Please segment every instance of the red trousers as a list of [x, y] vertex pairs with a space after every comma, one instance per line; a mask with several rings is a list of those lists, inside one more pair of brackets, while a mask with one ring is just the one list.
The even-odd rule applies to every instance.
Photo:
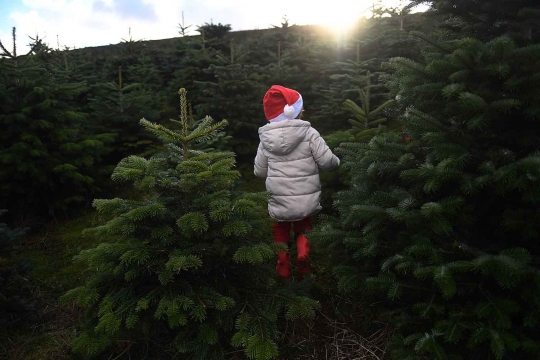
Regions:
[[[309, 261], [310, 245], [306, 236], [305, 237], [305, 232], [312, 229], [312, 221], [311, 216], [302, 220], [294, 222], [279, 222], [273, 225], [274, 242], [279, 243], [286, 243], [289, 247], [290, 238], [291, 224], [294, 231], [297, 248], [297, 262], [298, 272], [301, 277], [311, 272], [311, 266]], [[283, 278], [290, 278], [291, 268], [290, 254], [285, 251], [279, 251], [276, 269], [279, 275]]]

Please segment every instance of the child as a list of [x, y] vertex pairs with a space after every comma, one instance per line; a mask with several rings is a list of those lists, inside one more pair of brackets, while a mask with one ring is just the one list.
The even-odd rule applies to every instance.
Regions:
[[[269, 123], [259, 129], [260, 143], [254, 163], [254, 172], [257, 177], [266, 178], [266, 189], [272, 193], [268, 206], [269, 215], [279, 221], [273, 225], [274, 242], [289, 244], [290, 229], [292, 224], [297, 244], [298, 270], [300, 277], [310, 273], [309, 253], [310, 249], [309, 243], [305, 235], [306, 231], [312, 229], [311, 217], [321, 209], [320, 202], [321, 186], [319, 178], [319, 169], [328, 170], [339, 166], [340, 161], [332, 152], [318, 132], [312, 128], [309, 122], [297, 119], [303, 110], [302, 98], [298, 91], [275, 85], [268, 90], [263, 100], [264, 111]], [[282, 278], [290, 278], [290, 254], [282, 250], [278, 255], [276, 270]]]

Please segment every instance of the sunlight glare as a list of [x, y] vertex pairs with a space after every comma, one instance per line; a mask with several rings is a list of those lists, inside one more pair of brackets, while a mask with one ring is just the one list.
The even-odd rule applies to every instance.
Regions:
[[312, 6], [304, 10], [306, 19], [308, 23], [325, 25], [337, 32], [345, 31], [351, 27], [366, 14], [366, 11], [370, 9], [372, 1], [346, 0], [332, 0], [334, 1], [317, 2], [317, 6]]
[[333, 0], [322, 2], [312, 2], [317, 5], [308, 6], [303, 6], [301, 10], [294, 13], [294, 18], [298, 19], [301, 23], [308, 24], [317, 24], [326, 25], [337, 33], [345, 32], [357, 23], [361, 18], [371, 16], [371, 10], [373, 6], [396, 6], [403, 5], [409, 1], [405, 0], [386, 0], [382, 1], [374, 0]]

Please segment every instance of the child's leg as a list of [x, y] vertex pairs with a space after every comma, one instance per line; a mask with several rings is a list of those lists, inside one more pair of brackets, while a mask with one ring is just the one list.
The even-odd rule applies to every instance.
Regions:
[[[283, 243], [289, 246], [290, 236], [291, 222], [277, 222], [279, 223], [273, 224], [274, 242], [279, 243]], [[279, 251], [276, 269], [278, 273], [281, 277], [286, 279], [290, 277], [290, 254], [285, 251]]]
[[297, 248], [297, 261], [298, 271], [301, 276], [311, 273], [311, 267], [309, 259], [310, 245], [308, 240], [305, 234], [307, 231], [312, 229], [312, 221], [311, 216], [300, 221], [294, 222], [293, 225], [296, 240]]

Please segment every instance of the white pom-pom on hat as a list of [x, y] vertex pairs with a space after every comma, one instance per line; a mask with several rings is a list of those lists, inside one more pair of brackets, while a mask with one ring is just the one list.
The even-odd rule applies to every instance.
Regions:
[[283, 113], [287, 119], [293, 119], [295, 114], [295, 109], [293, 106], [285, 105], [284, 108]]

